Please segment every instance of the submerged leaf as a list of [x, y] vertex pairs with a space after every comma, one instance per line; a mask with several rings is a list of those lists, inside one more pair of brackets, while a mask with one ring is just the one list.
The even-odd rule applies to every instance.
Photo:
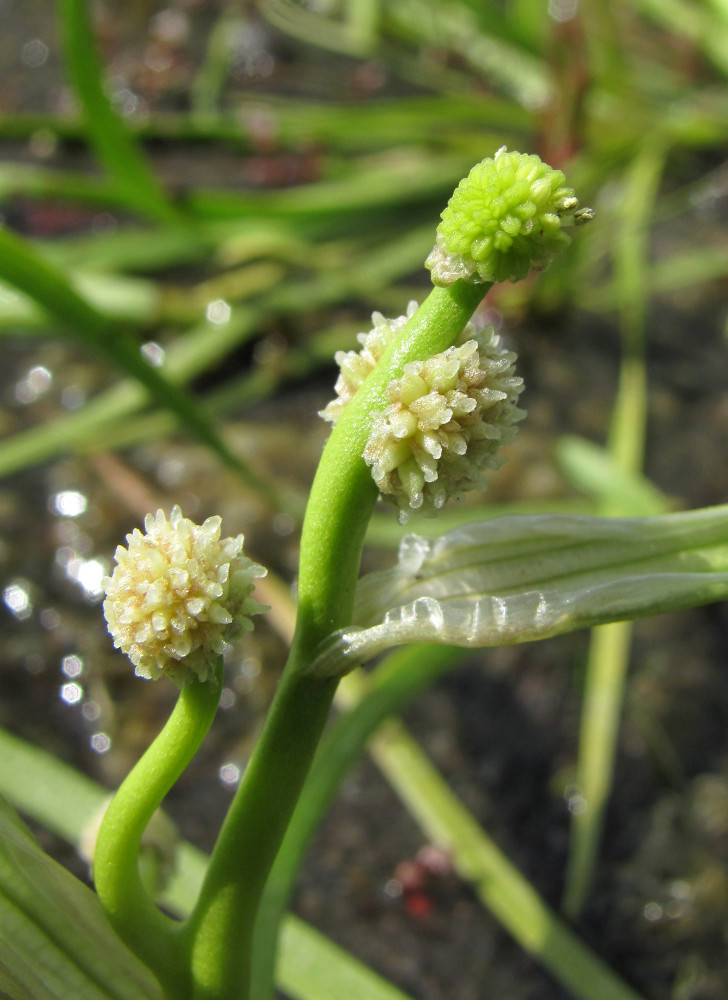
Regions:
[[649, 518], [619, 519], [557, 515], [507, 517], [459, 527], [433, 542], [409, 534], [403, 539], [396, 567], [364, 577], [358, 585], [353, 627], [335, 632], [310, 669], [319, 676], [336, 676], [391, 647], [408, 642], [435, 642], [474, 647], [499, 646], [531, 641], [607, 622], [630, 619], [707, 603], [728, 597], [728, 505], [696, 511]]

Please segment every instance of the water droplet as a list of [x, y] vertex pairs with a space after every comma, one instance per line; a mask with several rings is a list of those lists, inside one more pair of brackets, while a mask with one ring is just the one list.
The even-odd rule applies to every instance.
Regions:
[[219, 777], [221, 782], [229, 786], [235, 785], [239, 782], [241, 773], [238, 766], [232, 763], [226, 763], [219, 768]]
[[576, 15], [578, 11], [578, 0], [549, 0], [548, 7], [549, 16], [554, 20], [560, 23], [563, 23], [573, 19]]
[[61, 661], [61, 670], [67, 677], [72, 678], [78, 677], [82, 674], [84, 667], [83, 659], [75, 654], [71, 654], [63, 657]]
[[17, 619], [22, 620], [27, 619], [32, 613], [33, 609], [29, 591], [29, 586], [26, 581], [20, 580], [15, 580], [6, 586], [3, 591], [3, 601], [10, 611]]
[[44, 608], [40, 613], [39, 617], [41, 626], [48, 631], [52, 631], [60, 625], [61, 619], [60, 615], [55, 609], [49, 608]]
[[165, 350], [157, 343], [153, 341], [149, 341], [140, 348], [141, 353], [150, 364], [154, 367], [161, 367], [165, 359]]
[[581, 815], [586, 812], [588, 807], [586, 799], [582, 795], [576, 794], [569, 797], [567, 804], [570, 813], [575, 816]]
[[97, 702], [88, 699], [83, 705], [81, 709], [83, 717], [88, 721], [92, 722], [97, 720], [101, 713], [101, 709]]
[[224, 687], [221, 692], [219, 704], [221, 709], [228, 710], [234, 706], [236, 701], [236, 694], [234, 690], [228, 687]]
[[45, 663], [42, 656], [38, 654], [31, 653], [25, 657], [23, 665], [26, 671], [31, 675], [36, 676], [44, 672], [45, 668]]
[[253, 679], [259, 675], [261, 670], [261, 666], [259, 660], [254, 657], [246, 657], [241, 664], [240, 671], [242, 675], [248, 678]]
[[285, 537], [291, 534], [295, 529], [295, 522], [292, 516], [286, 513], [278, 514], [274, 517], [272, 525], [274, 533], [281, 537]]
[[385, 883], [383, 892], [386, 896], [392, 899], [396, 899], [401, 897], [403, 893], [403, 886], [399, 879], [393, 878]]
[[190, 22], [187, 14], [170, 6], [156, 14], [152, 19], [150, 25], [150, 32], [156, 39], [171, 45], [182, 45], [188, 36], [190, 28]]
[[53, 508], [59, 514], [65, 517], [77, 517], [86, 511], [88, 502], [86, 496], [79, 491], [67, 490], [55, 494], [52, 501]]
[[92, 750], [97, 753], [100, 754], [106, 753], [111, 747], [111, 740], [108, 735], [102, 732], [91, 735], [90, 744]]
[[21, 59], [24, 64], [31, 68], [37, 68], [45, 64], [48, 58], [49, 52], [49, 47], [40, 39], [36, 38], [24, 44], [21, 50]]
[[663, 908], [658, 902], [651, 902], [646, 904], [643, 911], [645, 919], [653, 923], [659, 921], [663, 915]]
[[24, 405], [30, 404], [49, 389], [52, 381], [52, 373], [43, 366], [33, 366], [23, 378], [16, 383], [14, 393], [17, 402]]
[[106, 574], [106, 567], [101, 561], [96, 559], [86, 560], [76, 556], [69, 560], [66, 566], [66, 575], [80, 585], [90, 599], [96, 599], [102, 596], [103, 592], [101, 582]]
[[71, 410], [75, 410], [81, 407], [85, 401], [86, 397], [86, 393], [84, 389], [77, 385], [69, 385], [62, 390], [61, 397], [61, 405], [66, 409]]
[[215, 325], [224, 325], [230, 320], [231, 312], [231, 307], [224, 299], [218, 299], [210, 302], [207, 307], [206, 312], [206, 317], [209, 322]]
[[161, 461], [157, 469], [157, 477], [162, 484], [166, 486], [174, 486], [180, 483], [186, 468], [185, 464], [182, 460], [175, 458], [168, 458]]
[[61, 700], [70, 705], [77, 704], [83, 697], [83, 689], [81, 685], [73, 682], [69, 682], [62, 685], [60, 689], [60, 694]]

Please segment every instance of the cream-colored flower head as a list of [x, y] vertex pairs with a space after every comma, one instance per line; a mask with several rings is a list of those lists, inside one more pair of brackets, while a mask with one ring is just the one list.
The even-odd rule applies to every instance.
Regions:
[[335, 384], [336, 397], [318, 414], [324, 419], [335, 424], [345, 407], [371, 372], [394, 339], [403, 329], [416, 310], [418, 304], [414, 300], [409, 302], [406, 314], [395, 318], [387, 318], [377, 311], [372, 314], [373, 329], [366, 333], [359, 333], [356, 338], [362, 346], [360, 351], [337, 351], [334, 359], [340, 368], [340, 374]]
[[448, 500], [469, 489], [486, 489], [485, 470], [498, 468], [505, 459], [500, 453], [500, 447], [513, 441], [517, 432], [516, 425], [526, 414], [516, 406], [524, 382], [514, 374], [516, 354], [503, 349], [491, 326], [477, 333], [472, 324], [468, 324], [456, 345], [426, 360], [407, 363], [401, 377], [390, 382], [387, 390], [390, 403], [376, 419], [363, 456], [383, 497], [399, 506], [401, 522], [405, 522], [412, 511], [419, 510], [432, 514]]
[[268, 609], [251, 598], [255, 579], [266, 575], [266, 570], [242, 555], [243, 535], [221, 539], [221, 517], [212, 516], [199, 525], [182, 516], [179, 506], [174, 506], [168, 520], [162, 509], [145, 517], [145, 534], [136, 529], [126, 536], [128, 547], [118, 546], [115, 553], [116, 568], [103, 582], [106, 598], [102, 607], [115, 645], [131, 659], [137, 675], [152, 680], [166, 674], [179, 687], [196, 678], [204, 681], [210, 676], [226, 643], [253, 627], [249, 617]]

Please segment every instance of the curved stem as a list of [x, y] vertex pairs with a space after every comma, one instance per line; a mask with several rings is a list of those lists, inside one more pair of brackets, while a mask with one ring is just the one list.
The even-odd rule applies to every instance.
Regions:
[[374, 415], [385, 407], [387, 382], [400, 375], [406, 363], [442, 351], [453, 343], [490, 286], [458, 283], [447, 288], [435, 288], [347, 406], [328, 440], [314, 481], [302, 531], [297, 626], [291, 653], [261, 736], [219, 836], [197, 904], [184, 933], [191, 952], [194, 1000], [244, 1000], [248, 999], [253, 929], [260, 898], [327, 720], [338, 680], [313, 678], [305, 673], [321, 642], [350, 621], [364, 535], [378, 493], [362, 457]]
[[214, 684], [193, 681], [182, 690], [171, 716], [158, 736], [121, 785], [105, 813], [95, 849], [94, 876], [97, 892], [110, 920], [125, 943], [151, 968], [171, 997], [181, 1000], [188, 991], [188, 973], [181, 959], [180, 925], [163, 914], [152, 901], [141, 880], [138, 864], [142, 836], [152, 816], [198, 749], [214, 718], [219, 700], [222, 661], [220, 657]]

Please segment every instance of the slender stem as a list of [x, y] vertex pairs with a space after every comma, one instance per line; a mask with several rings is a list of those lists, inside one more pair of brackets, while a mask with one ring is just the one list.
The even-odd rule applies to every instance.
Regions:
[[214, 718], [219, 699], [223, 661], [219, 660], [215, 684], [193, 681], [182, 690], [172, 714], [159, 735], [122, 784], [109, 805], [100, 828], [94, 859], [94, 877], [99, 898], [119, 935], [152, 970], [171, 996], [179, 1000], [186, 995], [188, 975], [182, 957], [179, 925], [159, 911], [143, 885], [138, 869], [139, 852], [143, 834], [152, 816], [198, 749]]
[[305, 673], [320, 643], [337, 629], [349, 623], [365, 530], [376, 499], [376, 488], [361, 457], [374, 417], [386, 404], [385, 388], [407, 362], [439, 352], [453, 343], [490, 286], [458, 284], [434, 289], [348, 405], [328, 440], [315, 478], [302, 531], [297, 628], [291, 653], [261, 736], [218, 838], [200, 897], [184, 933], [190, 951], [195, 1000], [248, 1000], [253, 929], [261, 894], [294, 809], [329, 713], [337, 679], [315, 679]]

